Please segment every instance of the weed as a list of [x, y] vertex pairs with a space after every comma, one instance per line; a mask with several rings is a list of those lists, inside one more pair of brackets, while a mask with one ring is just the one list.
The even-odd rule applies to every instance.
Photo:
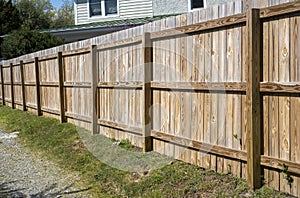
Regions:
[[288, 167], [289, 168], [284, 162], [283, 164], [283, 168], [281, 173], [285, 175], [284, 178], [286, 180], [287, 180], [289, 186], [291, 187], [292, 182], [293, 184], [293, 179], [288, 171]]

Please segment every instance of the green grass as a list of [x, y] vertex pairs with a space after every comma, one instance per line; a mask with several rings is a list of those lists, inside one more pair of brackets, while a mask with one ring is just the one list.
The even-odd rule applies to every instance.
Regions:
[[[12, 109], [8, 107], [0, 105], [0, 126], [8, 132], [20, 131], [19, 141], [31, 149], [40, 154], [55, 162], [63, 168], [71, 172], [79, 173], [82, 180], [82, 187], [91, 188], [88, 193], [95, 197], [181, 197], [185, 196], [226, 197], [239, 197], [249, 193], [254, 197], [263, 197], [284, 196], [284, 195], [266, 187], [252, 193], [249, 189], [246, 181], [232, 176], [232, 175], [219, 174], [212, 171], [204, 170], [199, 167], [176, 161], [172, 163], [151, 171], [147, 174], [135, 173], [131, 173], [113, 168], [101, 162], [92, 154], [88, 150], [82, 140], [82, 137], [74, 125], [66, 123], [61, 124], [58, 120], [44, 117], [38, 117], [30, 113]], [[120, 142], [119, 147], [136, 154], [134, 155], [138, 160], [142, 159], [142, 153], [138, 153], [138, 150], [130, 144], [129, 140], [124, 140]], [[153, 154], [149, 154], [156, 162], [159, 158]], [[106, 140], [111, 143], [118, 140]], [[93, 140], [100, 136], [93, 136]]]

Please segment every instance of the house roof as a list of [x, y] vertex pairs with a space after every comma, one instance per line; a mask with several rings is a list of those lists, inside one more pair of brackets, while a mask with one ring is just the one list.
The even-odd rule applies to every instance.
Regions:
[[49, 30], [46, 30], [44, 31], [55, 32], [71, 31], [76, 30], [82, 30], [98, 28], [106, 28], [123, 27], [129, 26], [130, 27], [140, 25], [158, 20], [172, 16], [176, 16], [174, 15], [162, 15], [158, 16], [142, 18], [124, 19], [113, 20], [109, 21], [97, 22], [85, 24], [69, 26], [60, 28], [57, 28]]

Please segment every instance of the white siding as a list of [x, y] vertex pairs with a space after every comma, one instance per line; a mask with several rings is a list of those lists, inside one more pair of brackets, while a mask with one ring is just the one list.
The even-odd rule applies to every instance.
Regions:
[[153, 16], [152, 4], [152, 0], [119, 0], [119, 16], [105, 17], [89, 17], [88, 3], [84, 3], [76, 4], [75, 10], [76, 9], [75, 14], [76, 12], [77, 25], [82, 24], [84, 24], [94, 22], [108, 21], [122, 19], [136, 18], [151, 17]]
[[152, 0], [121, 0], [119, 1], [120, 11], [120, 17], [123, 18], [135, 18], [148, 17], [152, 17], [153, 15], [152, 4]]
[[88, 23], [89, 21], [88, 22], [89, 17], [88, 14], [88, 10], [87, 3], [85, 4], [77, 4], [76, 9], [77, 16], [74, 17], [77, 17], [77, 23], [80, 24]]

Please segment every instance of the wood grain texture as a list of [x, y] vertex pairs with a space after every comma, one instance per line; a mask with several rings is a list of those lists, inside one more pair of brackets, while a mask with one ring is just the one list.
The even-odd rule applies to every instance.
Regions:
[[143, 110], [142, 117], [143, 115], [142, 122], [143, 144], [142, 142], [144, 152], [152, 151], [153, 149], [153, 144], [151, 134], [151, 128], [152, 130], [151, 121], [151, 115], [152, 97], [150, 83], [152, 79], [152, 67], [153, 57], [152, 53], [153, 49], [152, 46], [152, 42], [150, 39], [150, 33], [144, 33], [142, 40], [142, 52], [144, 68], [143, 67], [144, 72], [143, 74], [144, 78], [142, 98], [143, 104], [142, 108]]
[[269, 7], [261, 9], [260, 12], [260, 18], [266, 18], [283, 15], [290, 14], [295, 12], [299, 12], [300, 10], [300, 3], [299, 1], [295, 1], [295, 2], [284, 3], [279, 5]]
[[34, 64], [35, 66], [35, 75], [36, 79], [34, 80], [36, 80], [35, 84], [36, 90], [36, 101], [37, 111], [37, 115], [40, 116], [42, 115], [41, 105], [41, 101], [40, 86], [40, 79], [39, 75], [40, 77], [39, 61], [38, 57], [36, 57], [35, 60]]
[[232, 15], [232, 16], [212, 20], [199, 23], [181, 27], [178, 27], [174, 29], [151, 33], [151, 39], [162, 39], [160, 38], [179, 36], [185, 34], [202, 31], [228, 26], [238, 24], [245, 22], [246, 22], [246, 17], [245, 13], [241, 13], [243, 14]]
[[22, 103], [23, 111], [27, 111], [26, 105], [26, 101], [25, 86], [24, 72], [24, 68], [23, 61], [20, 61], [20, 68], [21, 82], [22, 98]]
[[253, 9], [248, 12], [248, 19], [247, 23], [248, 33], [248, 66], [247, 73], [248, 71], [248, 81], [246, 95], [247, 93], [247, 102], [248, 108], [247, 125], [248, 145], [247, 154], [248, 182], [251, 188], [257, 189], [261, 187], [261, 168], [260, 164], [261, 146], [261, 138], [262, 130], [261, 121], [262, 117], [261, 110], [261, 99], [259, 89], [261, 78], [261, 68], [262, 63], [261, 54], [261, 25], [259, 17], [259, 9]]
[[10, 63], [10, 85], [11, 91], [10, 89], [11, 97], [11, 105], [12, 109], [15, 109], [15, 99], [14, 95], [15, 97], [14, 89], [14, 85], [13, 70], [13, 63]]
[[91, 94], [91, 107], [92, 125], [92, 134], [96, 134], [98, 133], [97, 126], [97, 104], [96, 98], [97, 100], [97, 94], [98, 76], [98, 64], [97, 51], [97, 47], [96, 45], [92, 45], [90, 51], [91, 51], [90, 56], [90, 67], [92, 68], [91, 73], [92, 79]]

